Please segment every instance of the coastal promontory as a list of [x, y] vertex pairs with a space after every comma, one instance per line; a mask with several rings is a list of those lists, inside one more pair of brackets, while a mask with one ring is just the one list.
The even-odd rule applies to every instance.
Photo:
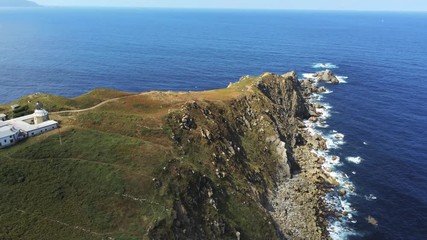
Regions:
[[165, 92], [127, 93], [104, 89], [98, 89], [76, 98], [70, 98], [41, 94], [30, 95], [10, 104], [0, 106], [0, 112], [8, 112], [13, 103], [28, 107], [28, 111], [32, 111], [32, 103], [43, 102], [50, 115], [62, 127], [42, 135], [27, 139], [12, 147], [0, 150], [0, 208], [2, 215], [0, 219], [0, 239], [234, 239], [327, 239], [327, 213], [321, 196], [335, 183], [319, 168], [322, 161], [310, 150], [324, 147], [324, 140], [307, 132], [303, 120], [314, 116], [314, 107], [306, 101], [308, 88], [300, 84], [295, 72], [281, 75], [268, 73], [253, 77], [247, 76], [223, 89], [197, 92]]

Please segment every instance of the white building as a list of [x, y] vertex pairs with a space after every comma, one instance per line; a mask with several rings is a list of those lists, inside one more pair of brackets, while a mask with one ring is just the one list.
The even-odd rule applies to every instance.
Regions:
[[3, 148], [14, 144], [18, 141], [19, 131], [14, 127], [10, 125], [6, 124], [0, 123], [0, 148]]
[[42, 105], [38, 103], [35, 108], [37, 108], [33, 114], [20, 117], [5, 121], [0, 121], [0, 148], [3, 148], [15, 144], [16, 142], [25, 138], [32, 137], [58, 128], [58, 122], [49, 119], [48, 112], [42, 108]]

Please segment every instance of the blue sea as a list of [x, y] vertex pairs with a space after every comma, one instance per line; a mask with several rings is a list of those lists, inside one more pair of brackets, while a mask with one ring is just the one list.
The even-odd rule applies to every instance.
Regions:
[[[319, 63], [332, 63], [328, 66], [347, 83], [326, 86], [332, 93], [324, 95], [322, 101], [329, 106], [330, 117], [326, 120], [329, 127], [321, 130], [326, 134], [337, 132], [346, 135], [340, 145], [330, 151], [340, 157], [340, 163], [335, 167], [356, 190], [343, 200], [351, 205], [353, 218], [342, 222], [336, 234], [338, 239], [427, 239], [427, 113], [427, 13], [344, 12], [286, 11], [215, 10], [57, 8], [38, 8], [34, 9], [0, 9], [0, 103], [6, 103], [28, 94], [40, 92], [74, 97], [98, 87], [103, 87], [135, 92], [154, 90], [201, 90], [222, 88], [244, 75], [258, 75], [264, 72], [283, 73], [294, 69], [301, 74], [320, 71]], [[367, 222], [368, 215], [379, 221], [376, 227]]]

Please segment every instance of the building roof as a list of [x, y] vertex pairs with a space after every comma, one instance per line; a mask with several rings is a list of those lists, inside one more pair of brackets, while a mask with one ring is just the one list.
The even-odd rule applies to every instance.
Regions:
[[9, 125], [5, 125], [0, 127], [0, 138], [8, 137], [16, 134], [19, 131], [13, 126]]
[[[9, 125], [14, 127], [25, 132], [29, 132], [32, 131], [51, 126], [56, 125], [59, 123], [57, 121], [51, 120], [46, 121], [39, 124], [30, 124], [34, 118], [34, 114], [29, 114], [31, 115], [28, 115], [12, 119], [5, 121], [0, 121], [0, 127], [2, 126]], [[46, 114], [48, 113], [44, 110], [43, 110]]]
[[27, 115], [20, 117], [11, 119], [5, 122], [9, 122], [24, 121], [29, 121], [33, 119], [34, 117], [34, 115], [32, 114], [28, 115]]
[[0, 128], [4, 126], [11, 125], [9, 124], [8, 123], [4, 121], [0, 121]]
[[26, 122], [22, 121], [14, 121], [12, 120], [14, 119], [10, 120], [12, 125], [13, 125], [17, 128], [25, 132], [28, 132], [36, 130], [58, 124], [56, 121], [50, 120], [44, 122], [39, 124], [30, 124]]

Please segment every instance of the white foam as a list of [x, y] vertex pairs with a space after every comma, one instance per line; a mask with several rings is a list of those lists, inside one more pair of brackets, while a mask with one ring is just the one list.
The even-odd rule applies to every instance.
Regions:
[[342, 164], [341, 160], [340, 162], [340, 157], [336, 156], [326, 155], [325, 158], [327, 164], [325, 164], [325, 167], [332, 168], [334, 166], [341, 166]]
[[354, 171], [351, 172], [353, 173], [351, 174], [356, 175], [356, 172]]
[[368, 143], [367, 142], [363, 142], [364, 145], [368, 145]]
[[346, 160], [353, 163], [358, 164], [360, 164], [361, 163], [363, 159], [361, 157], [357, 156], [358, 157], [347, 157]]
[[345, 135], [341, 133], [337, 133], [333, 136], [338, 139], [343, 139]]
[[311, 66], [314, 68], [318, 68], [319, 70], [319, 68], [328, 69], [334, 69], [338, 68], [338, 66], [331, 63], [315, 63]]
[[316, 77], [314, 77], [315, 73], [304, 73], [302, 74], [303, 78], [308, 79], [316, 79]]
[[313, 102], [314, 101], [319, 101], [323, 99], [324, 97], [320, 94], [312, 94], [311, 98], [309, 99]]
[[[318, 157], [324, 157], [325, 161], [322, 165], [322, 169], [331, 177], [337, 181], [338, 185], [337, 190], [329, 193], [324, 198], [328, 208], [333, 209], [342, 215], [341, 219], [332, 217], [329, 220], [328, 231], [332, 239], [345, 239], [352, 235], [358, 234], [348, 226], [348, 224], [356, 221], [354, 217], [357, 213], [349, 201], [348, 197], [355, 195], [353, 184], [350, 180], [348, 175], [335, 167], [343, 165], [338, 156], [334, 157], [329, 154], [329, 150], [323, 151], [320, 150], [316, 151], [312, 150]], [[340, 140], [332, 137], [339, 132], [332, 130], [329, 135], [329, 141], [335, 141]], [[340, 196], [339, 194], [338, 189], [346, 189], [346, 196]]]
[[327, 128], [330, 126], [324, 122], [318, 122], [316, 126], [320, 128]]
[[326, 146], [327, 144], [328, 149], [336, 149], [340, 148], [341, 145], [345, 144], [345, 142], [343, 138], [338, 138], [335, 136], [340, 135], [345, 135], [338, 133], [334, 130], [335, 131], [331, 131], [333, 132], [324, 136], [324, 137], [326, 141]]
[[[304, 121], [306, 127], [309, 134], [314, 135], [320, 135], [326, 140], [327, 150], [312, 150], [317, 156], [326, 159], [322, 165], [322, 170], [339, 184], [336, 190], [329, 193], [324, 196], [324, 199], [328, 209], [335, 210], [343, 216], [341, 217], [330, 217], [328, 227], [329, 234], [332, 239], [346, 239], [352, 235], [358, 235], [355, 231], [350, 228], [348, 224], [356, 222], [353, 216], [357, 214], [356, 210], [351, 205], [349, 201], [351, 196], [356, 195], [354, 186], [348, 175], [339, 170], [338, 167], [344, 164], [338, 156], [334, 156], [330, 153], [334, 149], [338, 149], [341, 145], [345, 144], [344, 139], [344, 135], [334, 130], [330, 131], [322, 130], [320, 129], [330, 127], [326, 124], [326, 120], [331, 117], [331, 112], [332, 106], [322, 101], [324, 97], [322, 95], [333, 92], [327, 89], [327, 92], [321, 94], [317, 93], [313, 93], [308, 101], [311, 103], [319, 103], [324, 107], [316, 108], [316, 112], [320, 114], [316, 123], [311, 122], [307, 120]], [[303, 78], [317, 80], [313, 73], [304, 73]], [[348, 78], [344, 76], [337, 76], [341, 84]], [[345, 196], [340, 196], [338, 189], [345, 189], [346, 193]], [[315, 80], [315, 85], [318, 85]]]
[[326, 119], [331, 117], [330, 109], [332, 109], [332, 106], [326, 103], [322, 103], [323, 108], [317, 108], [316, 111], [322, 115], [319, 118], [323, 120], [327, 120]]
[[[327, 230], [329, 231], [331, 239], [336, 240], [340, 240], [347, 239], [351, 236], [355, 236], [358, 235], [358, 234], [344, 225], [344, 223], [337, 221], [335, 222], [329, 226]], [[351, 222], [356, 222], [356, 220], [352, 220]]]
[[365, 199], [368, 201], [372, 201], [377, 199], [377, 197], [375, 195], [371, 194], [367, 196], [365, 194]]
[[346, 76], [336, 76], [340, 84], [341, 83], [347, 83], [347, 81], [345, 81], [349, 78]]
[[345, 199], [337, 195], [329, 194], [326, 198], [329, 206], [334, 208], [344, 216], [339, 220], [333, 220], [329, 225], [327, 229], [330, 234], [330, 237], [334, 240], [339, 240], [346, 239], [350, 236], [358, 234], [347, 226], [347, 222], [356, 222], [353, 216], [356, 214], [356, 211], [352, 208], [350, 203]]

